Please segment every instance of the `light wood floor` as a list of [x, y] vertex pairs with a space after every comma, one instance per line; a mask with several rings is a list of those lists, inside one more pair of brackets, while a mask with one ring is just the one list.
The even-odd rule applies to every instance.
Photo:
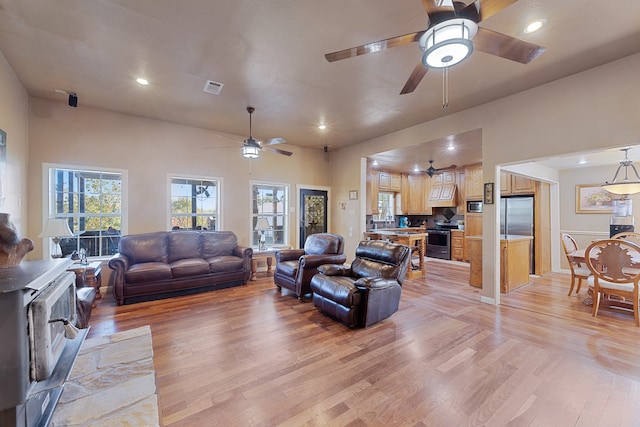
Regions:
[[640, 426], [640, 328], [636, 328], [631, 315], [606, 309], [595, 320], [581, 300], [586, 294], [568, 297], [569, 275], [553, 274], [533, 280], [530, 284], [503, 297], [500, 308], [479, 303], [480, 291], [468, 285], [468, 266], [429, 259], [426, 278], [405, 281], [399, 310], [390, 318], [367, 329], [350, 329], [318, 312], [311, 302], [300, 303], [290, 294], [277, 292], [271, 277], [263, 275], [247, 286], [118, 307], [108, 294], [92, 312], [90, 336], [98, 336], [151, 324], [161, 421], [166, 426], [498, 426]]

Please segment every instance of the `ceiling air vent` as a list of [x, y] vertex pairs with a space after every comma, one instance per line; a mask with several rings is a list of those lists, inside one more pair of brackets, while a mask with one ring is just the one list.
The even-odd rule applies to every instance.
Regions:
[[221, 83], [210, 80], [208, 80], [205, 85], [203, 91], [208, 93], [215, 94], [217, 94], [216, 95], [220, 93], [223, 86], [223, 84]]

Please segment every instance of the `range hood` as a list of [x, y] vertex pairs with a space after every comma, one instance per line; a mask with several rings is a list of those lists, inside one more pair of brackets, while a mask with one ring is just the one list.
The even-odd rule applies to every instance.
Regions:
[[432, 186], [429, 193], [428, 202], [429, 206], [434, 207], [453, 207], [457, 206], [457, 186], [454, 184], [437, 184]]

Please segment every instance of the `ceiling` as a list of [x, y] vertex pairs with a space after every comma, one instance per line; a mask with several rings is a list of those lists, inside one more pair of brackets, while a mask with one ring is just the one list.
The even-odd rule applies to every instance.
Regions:
[[[78, 94], [78, 109], [88, 106], [244, 136], [248, 133], [247, 105], [254, 105], [253, 133], [256, 138], [283, 137], [288, 144], [333, 150], [383, 135], [500, 98], [640, 51], [640, 1], [620, 0], [612, 3], [599, 0], [520, 0], [481, 22], [480, 26], [547, 47], [545, 52], [526, 66], [476, 50], [468, 60], [451, 68], [449, 75], [449, 107], [442, 109], [442, 74], [436, 70], [429, 71], [413, 94], [398, 95], [421, 56], [417, 43], [330, 63], [323, 54], [427, 28], [427, 15], [420, 0], [379, 0], [303, 2], [291, 0], [252, 1], [84, 0], [0, 0], [0, 49], [30, 95], [67, 103], [67, 96], [55, 89]], [[521, 30], [533, 18], [547, 19], [547, 25], [538, 33], [526, 34]], [[218, 96], [202, 92], [208, 79], [225, 84]], [[144, 87], [134, 82], [135, 77], [147, 78], [151, 85]], [[436, 167], [448, 165], [450, 161], [439, 157]], [[328, 127], [323, 132], [316, 127], [322, 123]]]

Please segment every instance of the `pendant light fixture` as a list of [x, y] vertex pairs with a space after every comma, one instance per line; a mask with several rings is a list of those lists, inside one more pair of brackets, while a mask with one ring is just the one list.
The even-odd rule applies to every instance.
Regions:
[[[602, 187], [609, 192], [614, 194], [623, 195], [635, 194], [640, 192], [640, 176], [636, 168], [628, 158], [628, 152], [631, 148], [620, 149], [625, 153], [625, 158], [619, 165], [611, 182], [607, 181], [605, 183]], [[630, 168], [635, 176], [635, 180], [629, 178], [629, 170]], [[624, 178], [618, 181], [617, 180], [622, 169], [624, 172]]]

